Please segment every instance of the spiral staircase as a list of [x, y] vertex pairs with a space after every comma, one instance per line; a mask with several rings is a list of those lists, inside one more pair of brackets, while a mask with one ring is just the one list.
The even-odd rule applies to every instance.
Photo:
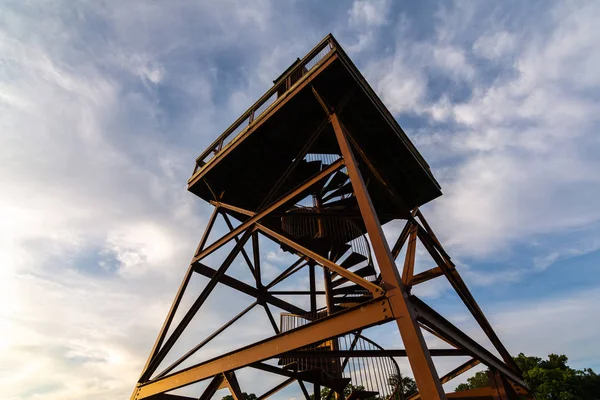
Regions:
[[[373, 262], [370, 246], [365, 235], [365, 229], [345, 214], [357, 203], [346, 170], [342, 169], [314, 188], [311, 194], [314, 205], [297, 205], [288, 210], [281, 218], [281, 230], [297, 242], [359, 276], [376, 284], [380, 281], [376, 267]], [[334, 392], [348, 400], [367, 399], [385, 399], [398, 398], [400, 369], [393, 357], [376, 355], [383, 348], [359, 332], [355, 332], [303, 348], [295, 357], [282, 357], [279, 362], [284, 368], [296, 372], [305, 380], [331, 389], [327, 395], [329, 399], [335, 397]], [[281, 332], [291, 330], [345, 308], [349, 308], [372, 299], [371, 292], [335, 273], [326, 272], [325, 279], [327, 306], [314, 313], [300, 315], [287, 313], [281, 314]], [[296, 168], [296, 179], [304, 179], [321, 171], [340, 157], [334, 154], [307, 154]], [[342, 357], [327, 353], [339, 352], [366, 351], [370, 357]], [[302, 351], [310, 353], [310, 357], [302, 357]]]

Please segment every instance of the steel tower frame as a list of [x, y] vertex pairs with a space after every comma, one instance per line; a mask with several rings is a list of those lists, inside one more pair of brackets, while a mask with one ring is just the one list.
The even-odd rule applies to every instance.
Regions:
[[[329, 355], [346, 361], [352, 357], [407, 357], [419, 391], [408, 398], [429, 400], [450, 398], [491, 399], [517, 399], [525, 396], [532, 398], [518, 368], [470, 292], [454, 264], [417, 206], [407, 215], [397, 212], [407, 222], [391, 249], [388, 244], [364, 174], [369, 170], [369, 177], [385, 188], [390, 199], [402, 210], [406, 208], [402, 198], [381, 174], [378, 168], [356, 141], [356, 134], [341, 116], [347, 97], [332, 107], [315, 87], [310, 88], [324, 113], [323, 122], [313, 136], [318, 137], [327, 128], [332, 129], [341, 157], [276, 199], [271, 192], [263, 198], [263, 207], [251, 210], [227, 203], [217, 196], [210, 202], [214, 209], [132, 395], [130, 400], [151, 399], [192, 399], [167, 393], [172, 390], [205, 380], [210, 380], [208, 387], [196, 398], [209, 400], [219, 388], [229, 388], [235, 400], [244, 400], [235, 371], [241, 368], [249, 367], [288, 378], [260, 396], [260, 400], [267, 398], [293, 382], [298, 382], [306, 400], [311, 400], [305, 382], [314, 383], [316, 397], [324, 383], [293, 371], [266, 364], [265, 360], [287, 357], [319, 357], [321, 352], [306, 350], [309, 346], [377, 325], [388, 323], [397, 327], [404, 345], [403, 349], [362, 350], [353, 348], [344, 350], [332, 349]], [[280, 216], [282, 208], [303, 198], [307, 192], [342, 170], [347, 173], [358, 207], [358, 216], [364, 225], [380, 272], [380, 283], [370, 281], [264, 223], [267, 218]], [[255, 298], [254, 302], [162, 371], [156, 371], [218, 283]], [[328, 274], [336, 274], [369, 292], [372, 299], [287, 331], [282, 332], [268, 306], [274, 306], [293, 314], [302, 315], [316, 310], [316, 296], [327, 295], [330, 289], [317, 290], [314, 277], [319, 266]], [[256, 306], [263, 307], [273, 327], [274, 335], [264, 340], [180, 370], [176, 368]], [[413, 294], [411, 290], [414, 286], [442, 277], [448, 281], [500, 356], [496, 356]], [[269, 283], [265, 283], [261, 269], [259, 235], [268, 238], [298, 256], [298, 260]], [[490, 369], [490, 387], [467, 392], [445, 393], [441, 385], [481, 363]], [[209, 278], [208, 283], [178, 324], [168, 334], [189, 282], [194, 273]], [[271, 288], [306, 267], [310, 268], [311, 283], [308, 291], [276, 291]], [[255, 284], [251, 285], [227, 275], [228, 268], [240, 254], [255, 278]], [[432, 357], [449, 357], [470, 356], [469, 360], [442, 377], [438, 375]], [[421, 273], [414, 274], [417, 241], [421, 243], [436, 266]], [[229, 243], [235, 244], [219, 268], [212, 268], [205, 263], [206, 258]], [[312, 310], [305, 310], [275, 295], [310, 295]], [[220, 215], [230, 230], [211, 244], [207, 239]], [[450, 345], [450, 349], [429, 349], [422, 331], [431, 333]], [[336, 50], [339, 57], [345, 55], [333, 37], [329, 34], [313, 53], [325, 44]], [[293, 88], [288, 84], [289, 91], [312, 85], [309, 77]], [[295, 159], [301, 159], [311, 150], [308, 142]], [[404, 248], [405, 255], [400, 272], [396, 260]], [[294, 169], [293, 164], [276, 185], [280, 185]], [[252, 244], [252, 256], [243, 247], [248, 243]], [[280, 105], [274, 103], [269, 112], [274, 113]], [[233, 141], [227, 148], [235, 147], [240, 141]], [[194, 174], [204, 165], [202, 159]], [[226, 149], [222, 141], [218, 151]], [[320, 69], [329, 62], [323, 59]]]

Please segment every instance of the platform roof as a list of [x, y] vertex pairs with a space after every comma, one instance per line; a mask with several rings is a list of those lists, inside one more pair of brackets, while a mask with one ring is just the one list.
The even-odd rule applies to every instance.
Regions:
[[274, 86], [212, 143], [198, 158], [194, 172], [188, 183], [188, 189], [206, 201], [219, 199], [223, 202], [254, 211], [282, 175], [314, 132], [324, 123], [325, 128], [311, 149], [311, 153], [340, 154], [339, 149], [325, 111], [315, 95], [315, 90], [328, 106], [333, 108], [357, 146], [386, 182], [387, 188], [380, 184], [364, 164], [359, 167], [368, 183], [373, 202], [379, 213], [394, 212], [398, 205], [389, 196], [390, 189], [401, 197], [407, 211], [424, 204], [441, 195], [441, 190], [428, 165], [391, 114], [332, 35], [328, 35], [302, 59], [297, 61], [276, 80]]

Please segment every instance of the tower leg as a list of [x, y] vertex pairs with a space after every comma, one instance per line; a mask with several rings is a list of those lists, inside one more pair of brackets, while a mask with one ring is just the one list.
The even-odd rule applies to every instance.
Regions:
[[440, 380], [415, 317], [414, 311], [408, 304], [408, 294], [400, 277], [371, 200], [348, 140], [340, 124], [338, 117], [335, 113], [331, 115], [331, 121], [347, 170], [367, 232], [371, 241], [375, 256], [377, 260], [385, 286], [387, 296], [394, 314], [421, 397], [425, 400], [431, 400], [446, 399]]

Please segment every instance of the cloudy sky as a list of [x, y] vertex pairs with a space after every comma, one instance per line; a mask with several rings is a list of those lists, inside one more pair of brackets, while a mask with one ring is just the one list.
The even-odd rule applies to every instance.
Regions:
[[[510, 352], [544, 356], [551, 352], [567, 354], [572, 366], [600, 368], [600, 272], [600, 164], [600, 47], [597, 37], [600, 3], [593, 1], [417, 2], [366, 1], [240, 1], [98, 2], [3, 0], [0, 5], [0, 379], [4, 399], [115, 399], [129, 396], [210, 213], [210, 207], [184, 189], [196, 156], [271, 85], [272, 79], [332, 31], [433, 168], [445, 194], [423, 210], [455, 261]], [[479, 335], [463, 308], [450, 306], [453, 295], [443, 282], [434, 281], [419, 293], [475, 335]], [[198, 329], [213, 329], [248, 304], [232, 296], [227, 304], [212, 302]], [[266, 255], [273, 273], [284, 266], [285, 256], [274, 249]], [[267, 384], [243, 377], [243, 390], [260, 394]], [[244, 321], [247, 340], [262, 336], [253, 319]], [[399, 342], [397, 332], [379, 333], [383, 343]], [[298, 397], [297, 387], [280, 393], [278, 398]]]

